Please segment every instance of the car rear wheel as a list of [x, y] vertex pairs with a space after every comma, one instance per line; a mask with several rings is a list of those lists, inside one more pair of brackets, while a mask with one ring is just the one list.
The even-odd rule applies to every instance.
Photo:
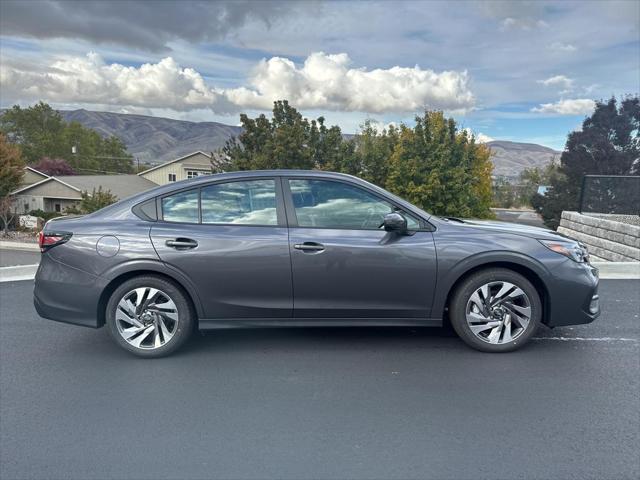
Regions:
[[188, 299], [181, 289], [171, 282], [157, 276], [140, 276], [125, 281], [112, 293], [106, 308], [106, 318], [109, 332], [116, 342], [126, 350], [138, 356], [150, 358], [165, 356], [177, 350], [188, 338], [192, 330], [194, 318]]
[[536, 331], [542, 316], [542, 305], [539, 294], [531, 282], [519, 273], [507, 269], [493, 268], [476, 272], [461, 283], [454, 294], [450, 306], [450, 317], [452, 326], [461, 339], [470, 346], [483, 352], [503, 352], [512, 351], [524, 345]]

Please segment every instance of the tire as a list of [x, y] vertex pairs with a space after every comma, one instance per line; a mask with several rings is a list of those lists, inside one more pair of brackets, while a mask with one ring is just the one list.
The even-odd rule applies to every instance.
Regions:
[[528, 342], [539, 326], [542, 316], [542, 302], [536, 288], [522, 275], [509, 269], [499, 268], [491, 268], [474, 273], [462, 282], [455, 291], [450, 304], [450, 318], [452, 326], [460, 338], [469, 346], [479, 351], [496, 353], [516, 350]]
[[117, 344], [129, 352], [143, 358], [156, 358], [166, 356], [178, 350], [190, 336], [195, 322], [195, 316], [189, 300], [183, 290], [174, 283], [159, 276], [143, 275], [126, 280], [114, 290], [106, 306], [105, 317], [109, 332]]

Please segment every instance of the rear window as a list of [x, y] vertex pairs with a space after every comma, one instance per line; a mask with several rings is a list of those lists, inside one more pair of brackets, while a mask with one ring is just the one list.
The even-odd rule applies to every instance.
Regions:
[[274, 180], [255, 180], [253, 181], [241, 181], [209, 185], [201, 189], [201, 200], [202, 224], [227, 224], [250, 225], [278, 225], [276, 206], [276, 192]]
[[193, 223], [199, 223], [198, 189], [179, 192], [162, 198], [162, 207], [163, 219], [170, 222]]
[[274, 178], [261, 180], [239, 181], [213, 184], [190, 190], [183, 191], [163, 197], [161, 201], [162, 219], [168, 222], [214, 224], [256, 225], [265, 226], [278, 225], [276, 201], [276, 186]]

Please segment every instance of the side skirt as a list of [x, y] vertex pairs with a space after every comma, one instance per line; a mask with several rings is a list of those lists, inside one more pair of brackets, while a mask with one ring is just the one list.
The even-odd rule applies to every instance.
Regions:
[[307, 327], [389, 327], [393, 326], [404, 327], [442, 327], [443, 323], [441, 319], [384, 318], [306, 318], [302, 319], [298, 318], [245, 318], [223, 319], [200, 319], [199, 320], [199, 330], [243, 328], [284, 328]]

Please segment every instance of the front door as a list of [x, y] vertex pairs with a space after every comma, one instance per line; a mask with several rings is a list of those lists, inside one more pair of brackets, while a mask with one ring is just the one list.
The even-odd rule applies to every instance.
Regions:
[[151, 229], [151, 238], [160, 258], [170, 266], [177, 269], [190, 278], [196, 288], [208, 319], [285, 318], [292, 316], [292, 285], [288, 236], [280, 194], [279, 179], [267, 178], [210, 184], [162, 197], [161, 203], [162, 217]]
[[436, 277], [436, 260], [433, 234], [423, 229], [417, 219], [403, 211], [413, 235], [401, 235], [387, 232], [380, 228], [385, 214], [398, 209], [394, 205], [376, 194], [359, 186], [347, 182], [306, 178], [290, 178], [284, 182], [290, 227], [289, 244], [291, 253], [294, 293], [294, 318], [359, 318], [363, 319], [398, 318], [429, 319]]

